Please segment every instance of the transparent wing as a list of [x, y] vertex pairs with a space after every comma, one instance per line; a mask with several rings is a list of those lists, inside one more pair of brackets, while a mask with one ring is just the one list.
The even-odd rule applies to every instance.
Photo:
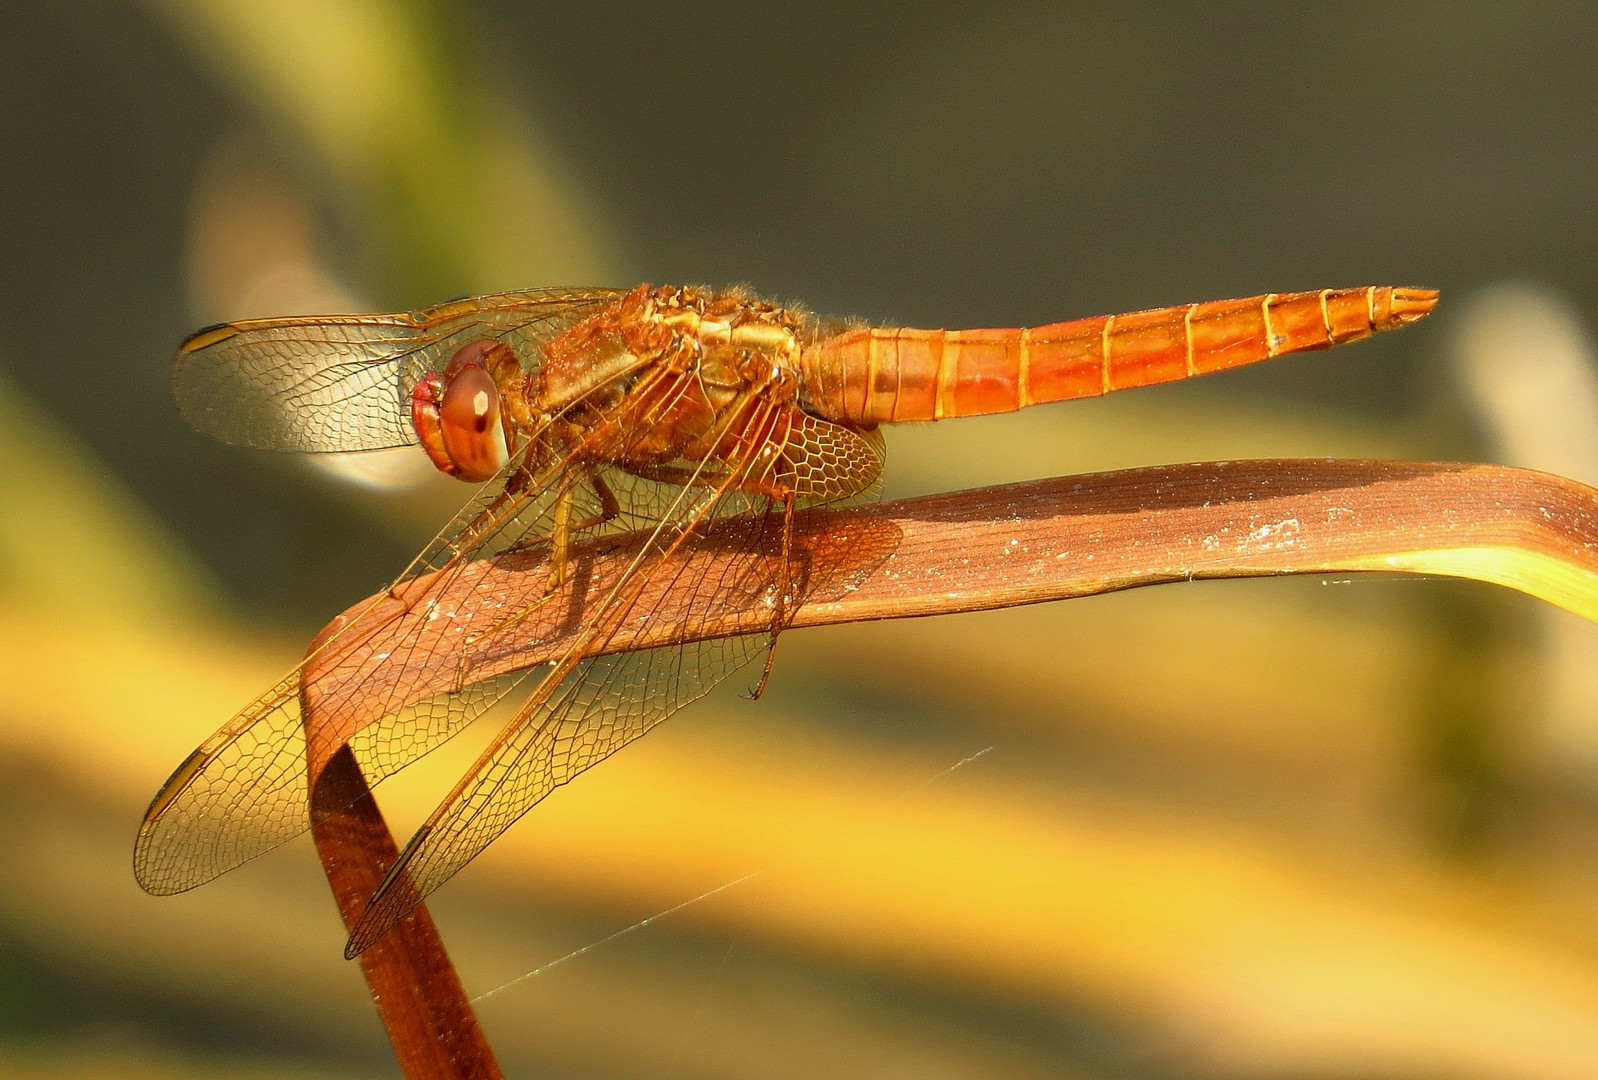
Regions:
[[[763, 490], [773, 467], [816, 502], [857, 494], [880, 470], [880, 445], [787, 407], [752, 400], [742, 464], [681, 463], [657, 476], [638, 476], [599, 463], [621, 460], [647, 424], [628, 426], [620, 407], [536, 472], [509, 473], [490, 485], [434, 540], [384, 598], [324, 638], [306, 665], [296, 668], [189, 757], [150, 804], [135, 847], [135, 874], [148, 891], [165, 894], [192, 888], [304, 832], [310, 825], [306, 764], [323, 762], [347, 740], [373, 784], [441, 744], [526, 679], [536, 684], [522, 715], [566, 716], [576, 754], [555, 753], [549, 772], [522, 771], [466, 844], [448, 846], [454, 868], [462, 864], [512, 819], [551, 787], [601, 759], [713, 685], [758, 652], [764, 636], [654, 650], [635, 659], [595, 659], [624, 618], [648, 618], [638, 604], [643, 583], [668, 587], [708, 616], [740, 590], [746, 598], [781, 595], [788, 569]], [[609, 534], [626, 533], [626, 541], [604, 541], [595, 550], [637, 550], [624, 573], [544, 593], [536, 580], [508, 601], [475, 590], [472, 561], [514, 549], [546, 561], [557, 492], [571, 488], [577, 539], [591, 545]], [[562, 630], [573, 643], [555, 670], [511, 671], [492, 667], [496, 634], [517, 624], [528, 608], [548, 603], [578, 620]], [[687, 542], [731, 545], [715, 575], [665, 582], [668, 552]], [[630, 392], [668, 414], [692, 381], [648, 372]], [[316, 745], [307, 746], [301, 694], [314, 711]], [[699, 528], [728, 515], [707, 538]]]
[[[769, 635], [743, 635], [605, 655], [606, 644], [621, 624], [647, 616], [639, 597], [669, 592], [683, 627], [714, 619], [730, 607], [766, 602], [776, 613], [788, 588], [783, 514], [768, 513], [758, 494], [776, 469], [788, 470], [783, 453], [796, 416], [782, 409], [754, 419], [752, 429], [769, 431], [711, 487], [685, 486], [615, 581], [600, 583], [601, 602], [586, 617], [587, 629], [544, 674], [521, 709], [409, 843], [358, 922], [346, 951], [351, 957], [370, 946], [428, 894], [446, 881], [541, 799], [705, 693], [769, 646]], [[689, 571], [690, 563], [672, 558], [683, 545], [714, 540], [735, 557], [701, 563], [708, 571]]]
[[172, 390], [181, 413], [196, 430], [230, 443], [264, 449], [321, 452], [381, 449], [414, 444], [409, 400], [414, 384], [429, 370], [441, 369], [456, 349], [474, 339], [494, 335], [507, 341], [525, 364], [536, 361], [541, 343], [623, 295], [620, 291], [555, 289], [482, 296], [402, 314], [298, 317], [221, 324], [196, 333], [182, 345], [173, 365]]
[[[377, 603], [322, 642], [319, 648], [195, 750], [162, 786], [146, 813], [135, 842], [134, 869], [141, 886], [155, 894], [169, 894], [193, 888], [297, 836], [309, 828], [306, 734], [302, 710], [302, 690], [328, 714], [322, 732], [365, 736], [362, 764], [374, 783], [435, 748], [492, 705], [509, 688], [491, 683], [463, 684], [444, 694], [428, 693], [392, 674], [420, 662], [419, 651], [438, 652], [437, 663], [448, 663], [447, 651], [463, 647], [441, 631], [454, 620], [448, 571], [418, 582], [419, 569], [393, 588], [398, 598]], [[547, 534], [550, 514], [532, 494], [494, 506], [490, 498], [479, 498], [462, 514], [484, 530], [478, 547], [486, 550]], [[302, 672], [314, 662], [322, 673], [316, 679], [303, 679]], [[450, 541], [440, 539], [431, 547], [449, 551]], [[496, 517], [508, 519], [497, 530], [489, 523]]]
[[530, 710], [496, 747], [494, 755], [472, 775], [472, 785], [450, 801], [417, 832], [354, 929], [345, 953], [350, 958], [370, 947], [428, 895], [455, 874], [543, 798], [704, 694], [770, 647], [767, 636], [741, 636], [591, 658], [581, 662], [557, 687], [549, 700]]
[[[557, 493], [569, 484], [574, 492], [573, 520], [590, 523], [576, 534], [588, 538], [637, 526], [621, 516], [604, 521], [603, 501], [581, 463], [624, 456], [637, 431], [600, 424], [536, 471], [518, 477], [513, 470], [485, 487], [435, 539], [382, 599], [324, 638], [306, 659], [191, 754], [161, 788], [146, 813], [135, 844], [134, 873], [147, 892], [167, 894], [194, 888], [309, 829], [307, 760], [324, 761], [328, 745], [307, 746], [301, 696], [317, 709], [317, 736], [329, 744], [349, 740], [374, 783], [419, 758], [470, 723], [526, 675], [476, 679], [465, 661], [494, 620], [475, 608], [461, 568], [514, 547], [536, 551], [551, 536]], [[658, 513], [671, 503], [662, 495], [623, 488], [626, 505], [640, 514]], [[441, 668], [457, 673], [448, 689], [440, 694], [429, 680]], [[616, 473], [611, 483], [653, 488], [648, 482]], [[315, 678], [303, 677], [313, 663]]]

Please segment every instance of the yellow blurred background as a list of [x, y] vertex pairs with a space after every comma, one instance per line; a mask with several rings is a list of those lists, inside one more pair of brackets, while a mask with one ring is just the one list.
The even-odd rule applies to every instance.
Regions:
[[[215, 445], [185, 430], [166, 396], [166, 364], [184, 333], [217, 319], [355, 308], [392, 309], [536, 284], [738, 283], [830, 313], [917, 326], [1017, 325], [1257, 292], [1385, 283], [1441, 287], [1444, 303], [1426, 324], [1355, 347], [1087, 403], [891, 432], [887, 496], [1170, 461], [1273, 455], [1462, 457], [1541, 467], [1598, 484], [1598, 385], [1589, 328], [1598, 314], [1598, 88], [1590, 69], [1598, 17], [1558, 3], [830, 5], [445, 3], [409, 0], [49, 2], [0, 11], [0, 967], [0, 1076], [364, 1077], [396, 1074], [308, 840], [292, 844], [191, 895], [155, 900], [135, 887], [128, 854], [143, 805], [182, 756], [287, 667], [323, 621], [395, 574], [468, 491], [405, 460], [307, 463]], [[509, 1075], [551, 1077], [1549, 1078], [1598, 1074], [1598, 632], [1527, 599], [1457, 581], [1360, 578], [1200, 583], [975, 616], [788, 634], [764, 699], [742, 700], [743, 678], [552, 797], [438, 895], [433, 908]], [[379, 790], [401, 835], [428, 812], [472, 750], [452, 745]]]

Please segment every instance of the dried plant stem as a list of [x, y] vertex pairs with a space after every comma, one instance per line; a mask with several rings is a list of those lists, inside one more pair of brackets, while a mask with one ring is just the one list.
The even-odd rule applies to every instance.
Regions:
[[[426, 907], [419, 906], [360, 958], [364, 976], [405, 1078], [415, 1080], [501, 1080], [502, 1074]], [[398, 848], [368, 788], [352, 752], [347, 747], [334, 754], [321, 773], [312, 793], [314, 836], [323, 866], [346, 926], [350, 931], [386, 870], [398, 856]]]

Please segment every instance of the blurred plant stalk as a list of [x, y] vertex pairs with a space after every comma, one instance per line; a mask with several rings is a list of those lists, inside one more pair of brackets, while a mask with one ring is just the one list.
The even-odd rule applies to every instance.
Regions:
[[[1454, 327], [1448, 353], [1463, 402], [1478, 427], [1492, 459], [1598, 485], [1598, 354], [1589, 331], [1564, 299], [1548, 289], [1525, 283], [1504, 283], [1465, 299]], [[1564, 612], [1545, 610], [1536, 615], [1544, 647], [1536, 699], [1528, 706], [1544, 765], [1587, 792], [1598, 792], [1598, 626]]]
[[367, 261], [385, 311], [466, 293], [483, 293], [547, 282], [598, 283], [618, 278], [614, 244], [600, 229], [596, 212], [540, 145], [528, 122], [514, 112], [507, 96], [491, 93], [453, 5], [392, 0], [290, 0], [267, 4], [241, 4], [223, 0], [150, 0], [152, 7], [193, 44], [195, 55], [272, 130], [306, 148], [334, 179], [342, 207], [358, 215], [372, 247]]

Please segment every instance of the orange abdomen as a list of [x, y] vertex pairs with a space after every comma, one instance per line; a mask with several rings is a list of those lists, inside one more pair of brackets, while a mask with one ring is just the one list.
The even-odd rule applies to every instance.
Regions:
[[1258, 296], [1084, 319], [1020, 329], [936, 330], [877, 328], [848, 331], [807, 347], [801, 357], [802, 399], [807, 409], [824, 418], [860, 425], [1009, 412], [1028, 405], [1096, 395], [1123, 388], [1171, 381], [1251, 363], [1290, 352], [1325, 348], [1415, 321], [1433, 308], [1437, 294], [1434, 290], [1373, 287]]

